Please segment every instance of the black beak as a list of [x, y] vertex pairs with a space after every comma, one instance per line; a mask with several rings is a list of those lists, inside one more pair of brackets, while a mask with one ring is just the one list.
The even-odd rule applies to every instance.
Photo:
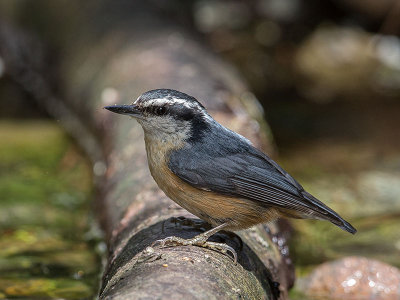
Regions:
[[116, 105], [103, 107], [106, 109], [112, 112], [120, 114], [127, 115], [134, 117], [138, 117], [141, 116], [141, 112], [136, 105], [132, 104], [133, 105]]

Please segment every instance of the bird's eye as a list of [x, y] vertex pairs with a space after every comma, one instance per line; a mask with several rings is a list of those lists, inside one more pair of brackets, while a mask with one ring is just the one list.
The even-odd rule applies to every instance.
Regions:
[[155, 113], [158, 115], [164, 115], [166, 112], [166, 108], [163, 106], [159, 106], [161, 107], [158, 107], [155, 109]]

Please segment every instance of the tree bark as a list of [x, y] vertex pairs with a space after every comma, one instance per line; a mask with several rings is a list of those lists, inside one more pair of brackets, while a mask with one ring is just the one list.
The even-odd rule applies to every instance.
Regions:
[[[149, 247], [153, 241], [169, 236], [191, 237], [207, 229], [208, 225], [179, 207], [162, 193], [152, 179], [148, 170], [142, 130], [136, 122], [103, 110], [103, 106], [118, 103], [130, 103], [143, 92], [157, 88], [170, 88], [180, 90], [199, 99], [216, 120], [247, 137], [258, 147], [271, 151], [268, 141], [268, 128], [262, 118], [261, 107], [233, 68], [214, 55], [184, 30], [163, 20], [152, 9], [140, 11], [122, 6], [122, 10], [118, 9], [117, 0], [113, 4], [91, 5], [96, 8], [86, 12], [71, 9], [63, 15], [80, 15], [73, 22], [73, 28], [80, 28], [79, 37], [71, 38], [62, 44], [60, 73], [65, 92], [63, 97], [56, 96], [38, 71], [31, 76], [40, 77], [33, 92], [50, 113], [69, 125], [70, 131], [85, 148], [93, 160], [97, 194], [95, 201], [100, 221], [106, 233], [106, 238], [109, 248], [109, 257], [102, 281], [99, 299], [238, 299], [287, 299], [287, 289], [293, 284], [293, 272], [287, 253], [286, 236], [287, 230], [279, 228], [278, 224], [261, 225], [235, 234], [223, 232], [214, 236], [211, 240], [229, 243], [238, 253], [238, 264], [234, 264], [231, 258], [218, 252], [198, 247], [187, 246], [168, 248]], [[21, 80], [17, 71], [13, 76], [29, 89], [29, 82]], [[12, 71], [10, 64], [7, 71]]]

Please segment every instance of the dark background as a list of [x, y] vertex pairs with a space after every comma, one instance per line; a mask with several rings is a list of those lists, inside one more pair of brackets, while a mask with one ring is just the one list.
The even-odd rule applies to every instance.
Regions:
[[[17, 38], [8, 28], [22, 32], [29, 45], [19, 56], [19, 62], [37, 70], [47, 79], [54, 93], [60, 97], [69, 96], [62, 81], [67, 78], [60, 58], [72, 52], [88, 52], [70, 41], [86, 38], [89, 30], [92, 37], [101, 37], [102, 29], [113, 27], [118, 36], [118, 25], [132, 18], [144, 18], [151, 14], [181, 27], [233, 66], [249, 85], [253, 94], [242, 96], [259, 99], [275, 143], [274, 158], [312, 193], [336, 210], [359, 230], [356, 236], [351, 236], [324, 222], [312, 221], [291, 221], [294, 229], [290, 248], [299, 278], [305, 277], [313, 267], [323, 262], [350, 255], [367, 256], [400, 267], [400, 223], [400, 129], [400, 1], [317, 0], [179, 1], [0, 1], [0, 25], [3, 43]], [[25, 87], [11, 75], [0, 54], [0, 199], [1, 212], [0, 231], [0, 296], [40, 296], [77, 298], [95, 294], [103, 245], [90, 217], [91, 167], [82, 152]], [[42, 51], [35, 50], [37, 41], [46, 46]], [[171, 43], [178, 43], [182, 36], [171, 36]], [[100, 19], [91, 19], [92, 15], [102, 15]], [[300, 283], [295, 291], [303, 289]]]

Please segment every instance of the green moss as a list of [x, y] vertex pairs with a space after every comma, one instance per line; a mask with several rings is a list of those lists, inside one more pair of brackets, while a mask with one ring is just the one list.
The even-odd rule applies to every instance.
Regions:
[[289, 291], [289, 299], [294, 300], [312, 300], [308, 297], [303, 293], [295, 287]]
[[35, 278], [37, 279], [10, 280], [0, 279], [0, 290], [4, 290], [3, 294], [13, 298], [27, 297], [31, 298], [50, 299], [58, 298], [77, 299], [83, 299], [87, 298], [91, 295], [92, 291], [85, 283], [70, 279], [58, 280], [43, 278]]
[[90, 191], [90, 175], [87, 164], [81, 159], [66, 136], [57, 125], [52, 123], [40, 122], [27, 123], [23, 122], [13, 123], [2, 121], [0, 125], [0, 166], [0, 192], [2, 196], [1, 203], [30, 202], [58, 202], [62, 196], [66, 204], [68, 200], [83, 203], [83, 194]]
[[396, 168], [398, 160], [398, 155], [384, 159], [388, 162], [384, 164], [381, 154], [375, 160], [370, 148], [355, 142], [345, 142], [334, 144], [327, 144], [322, 141], [310, 145], [298, 147], [281, 158], [286, 168], [303, 186], [306, 190], [320, 199], [351, 223], [359, 231], [353, 236], [327, 221], [307, 220], [290, 220], [294, 228], [294, 234], [290, 242], [291, 257], [295, 260], [297, 282], [295, 286], [290, 293], [290, 299], [307, 299], [300, 293], [305, 290], [301, 283], [316, 266], [322, 263], [348, 256], [363, 256], [375, 259], [400, 267], [400, 255], [399, 251], [400, 241], [400, 208], [398, 199], [400, 174]]
[[374, 217], [367, 217], [354, 220], [353, 224], [358, 230], [357, 235], [352, 235], [345, 232], [328, 222], [305, 220], [294, 220], [293, 223], [296, 230], [296, 233], [291, 241], [291, 250], [297, 266], [301, 268], [305, 268], [316, 265], [325, 261], [335, 259], [346, 256], [357, 255], [374, 258], [396, 266], [400, 268], [400, 256], [398, 250], [398, 241], [400, 241], [400, 220], [396, 214], [391, 215], [387, 214]]
[[86, 240], [85, 235], [89, 227], [89, 202], [91, 190], [91, 171], [88, 163], [56, 123], [43, 121], [1, 121], [0, 127], [0, 196], [0, 298], [57, 298], [80, 299], [94, 295], [96, 289], [99, 260], [93, 245]]

